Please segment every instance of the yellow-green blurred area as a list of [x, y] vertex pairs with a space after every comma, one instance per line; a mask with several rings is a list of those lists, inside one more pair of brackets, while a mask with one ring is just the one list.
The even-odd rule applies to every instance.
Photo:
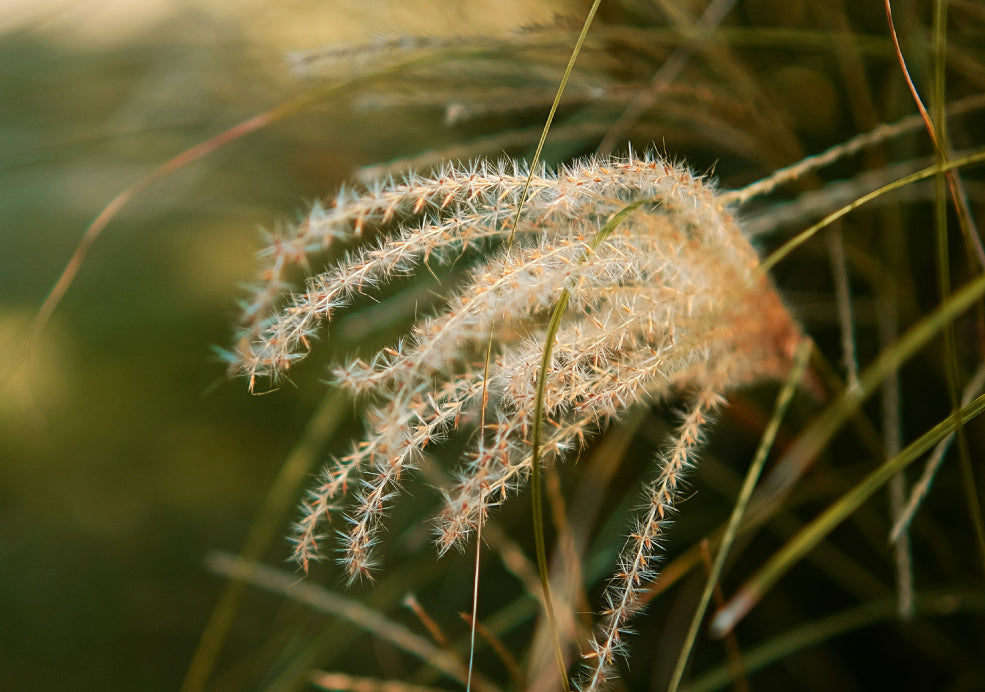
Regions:
[[[30, 353], [22, 347], [32, 319], [92, 219], [115, 195], [172, 156], [310, 87], [291, 77], [284, 54], [332, 42], [408, 32], [448, 32], [467, 23], [500, 32], [559, 9], [546, 3], [386, 2], [241, 2], [5, 0], [0, 6], [0, 345], [3, 359], [0, 428], [0, 690], [172, 690], [178, 687], [221, 583], [203, 569], [203, 555], [210, 549], [238, 550], [265, 490], [322, 389], [315, 380], [298, 396], [250, 397], [243, 382], [229, 382], [211, 346], [228, 346], [242, 283], [252, 279], [261, 225], [272, 227], [333, 190], [354, 167], [416, 150], [438, 127], [390, 115], [354, 114], [348, 103], [325, 102], [208, 156], [147, 189], [118, 214], [92, 248], [78, 277]], [[246, 611], [238, 621], [229, 647], [263, 638], [264, 615]], [[279, 540], [270, 557], [275, 563], [288, 553]]]

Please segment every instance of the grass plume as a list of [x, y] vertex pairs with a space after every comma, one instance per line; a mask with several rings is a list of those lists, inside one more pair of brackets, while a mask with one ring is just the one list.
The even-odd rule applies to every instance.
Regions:
[[[654, 154], [587, 159], [553, 172], [542, 169], [533, 174], [514, 161], [445, 166], [435, 176], [410, 176], [400, 182], [386, 180], [363, 191], [346, 190], [328, 207], [318, 206], [291, 234], [272, 242], [257, 299], [247, 304], [234, 368], [254, 385], [258, 377], [278, 378], [307, 354], [323, 323], [364, 294], [424, 263], [430, 269], [473, 260], [469, 284], [448, 298], [445, 309], [419, 321], [407, 338], [368, 361], [355, 359], [333, 371], [334, 384], [368, 400], [366, 437], [347, 454], [329, 463], [303, 503], [295, 535], [295, 559], [304, 569], [323, 556], [323, 525], [338, 511], [344, 514], [340, 560], [350, 579], [371, 576], [376, 566], [374, 552], [386, 513], [429, 445], [455, 434], [474, 439], [454, 484], [444, 490], [446, 504], [435, 524], [438, 552], [463, 544], [492, 510], [524, 487], [536, 457], [555, 462], [579, 451], [593, 435], [638, 406], [682, 396], [692, 401], [666, 453], [658, 460], [656, 481], [644, 493], [644, 506], [606, 595], [599, 633], [589, 645], [592, 667], [586, 689], [600, 689], [609, 675], [642, 588], [654, 575], [650, 564], [709, 415], [731, 388], [763, 378], [778, 377], [787, 370], [801, 333], [767, 277], [756, 271], [760, 260], [712, 183]], [[307, 278], [305, 289], [282, 300], [281, 267], [306, 264], [307, 250], [370, 231], [382, 239], [365, 249], [355, 249], [323, 273]], [[546, 332], [550, 308], [563, 296], [565, 308]], [[490, 332], [495, 356], [487, 368], [482, 358]], [[492, 412], [478, 430], [484, 392]], [[542, 411], [547, 423], [544, 439], [538, 437]], [[542, 359], [545, 338], [554, 346]], [[507, 243], [515, 221], [516, 240]], [[348, 509], [340, 509], [351, 489]]]

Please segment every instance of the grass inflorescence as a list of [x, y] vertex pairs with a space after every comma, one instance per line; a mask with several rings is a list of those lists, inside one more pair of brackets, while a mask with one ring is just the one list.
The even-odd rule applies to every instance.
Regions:
[[[534, 460], [532, 434], [540, 385], [547, 431], [539, 445], [541, 463], [575, 454], [595, 435], [634, 406], [680, 397], [692, 401], [668, 451], [658, 460], [656, 481], [645, 493], [645, 509], [629, 539], [606, 598], [602, 632], [591, 646], [597, 666], [590, 688], [599, 687], [621, 646], [625, 625], [637, 607], [637, 593], [654, 576], [650, 563], [707, 418], [731, 387], [784, 373], [801, 333], [766, 276], [756, 273], [758, 256], [711, 184], [653, 154], [623, 159], [588, 159], [549, 174], [545, 169], [532, 176], [514, 161], [443, 168], [434, 177], [410, 176], [398, 183], [386, 181], [359, 194], [350, 189], [326, 210], [319, 206], [291, 234], [273, 241], [256, 299], [248, 304], [234, 368], [254, 383], [259, 376], [278, 377], [308, 352], [320, 326], [357, 296], [424, 263], [433, 268], [469, 257], [477, 261], [466, 286], [449, 298], [446, 310], [419, 322], [406, 339], [377, 353], [369, 362], [355, 359], [333, 371], [334, 384], [368, 400], [368, 433], [347, 455], [330, 462], [304, 502], [295, 535], [295, 558], [303, 568], [322, 557], [323, 527], [352, 489], [351, 508], [345, 511], [341, 562], [350, 578], [371, 575], [382, 518], [428, 445], [457, 433], [474, 439], [454, 483], [444, 490], [445, 504], [436, 528], [439, 553], [464, 542], [495, 508], [524, 486]], [[306, 262], [307, 251], [388, 223], [396, 228], [369, 249], [354, 251], [277, 307], [281, 267]], [[567, 291], [567, 310], [554, 337], [546, 381], [537, 378], [545, 340], [545, 318], [562, 291]], [[598, 245], [590, 243], [611, 218], [629, 205], [635, 205]], [[490, 338], [494, 354], [490, 368], [480, 359]], [[532, 181], [521, 209], [520, 202], [528, 176]]]
[[[981, 241], [985, 33], [981, 3], [967, 0], [868, 3], [810, 0], [460, 3], [444, 23], [440, 3], [302, 3], [290, 7], [195, 8], [111, 45], [80, 38], [108, 15], [51, 17], [14, 31], [0, 9], [7, 57], [3, 206], [6, 270], [2, 478], [8, 525], [4, 656], [0, 688], [56, 689], [69, 668], [79, 689], [185, 684], [182, 691], [316, 688], [348, 690], [791, 689], [985, 689], [985, 542], [982, 413], [985, 408], [985, 247]], [[239, 556], [211, 553], [203, 572], [200, 554], [243, 537]], [[368, 24], [320, 20], [344, 4]], [[269, 49], [291, 50], [289, 75]], [[234, 284], [252, 281], [236, 312]], [[44, 612], [57, 613], [59, 628], [39, 627]], [[310, 50], [329, 35], [353, 40]], [[218, 342], [222, 365], [202, 352]], [[276, 229], [255, 240], [257, 221]]]
[[[330, 385], [358, 400], [365, 430], [348, 451], [331, 458], [306, 494], [291, 537], [294, 559], [305, 572], [333, 549], [349, 582], [378, 575], [386, 520], [419, 473], [439, 485], [443, 505], [433, 523], [437, 553], [465, 547], [510, 499], [534, 483], [535, 530], [541, 539], [540, 470], [585, 455], [612, 426], [655, 404], [675, 406], [680, 417], [636, 491], [636, 510], [607, 575], [596, 587], [595, 622], [552, 627], [564, 682], [565, 657], [576, 651], [584, 662], [577, 683], [585, 690], [603, 689], [618, 675], [618, 661], [633, 651], [626, 638], [660, 580], [657, 566], [671, 518], [679, 515], [687, 475], [699, 462], [711, 418], [721, 413], [727, 395], [764, 382], [782, 380], [809, 348], [802, 321], [794, 318], [767, 272], [812, 238], [864, 204], [925, 178], [946, 176], [970, 255], [980, 246], [958, 168], [981, 161], [980, 150], [956, 160], [922, 110], [937, 163], [910, 176], [895, 173], [872, 182], [849, 181], [846, 207], [834, 209], [843, 192], [806, 200], [794, 214], [768, 209], [756, 226], [757, 236], [824, 210], [828, 215], [765, 260], [753, 245], [743, 218], [780, 185], [817, 186], [818, 170], [915, 128], [910, 120], [877, 127], [875, 100], [857, 75], [849, 80], [854, 118], [871, 131], [784, 169], [779, 166], [805, 154], [798, 134], [775, 108], [775, 97], [736, 59], [734, 45], [754, 38], [734, 28], [715, 29], [729, 15], [729, 3], [713, 3], [686, 33], [687, 12], [667, 16], [686, 39], [642, 48], [637, 30], [609, 23], [577, 37], [600, 64], [619, 51], [637, 50], [664, 64], [647, 82], [608, 83], [597, 66], [565, 73], [564, 82], [581, 104], [602, 101], [625, 109], [617, 119], [573, 118], [557, 127], [559, 140], [596, 141], [601, 153], [550, 167], [539, 162], [543, 136], [530, 165], [518, 156], [439, 163], [455, 149], [363, 171], [362, 181], [313, 206], [299, 223], [269, 237], [251, 295], [244, 303], [235, 345], [227, 354], [231, 372], [247, 379], [251, 391], [287, 380], [320, 339], [330, 339], [340, 316], [408, 276], [433, 276], [438, 307], [417, 316], [411, 329], [372, 353], [352, 356], [331, 369]], [[947, 373], [954, 408], [959, 367], [952, 322], [982, 298], [981, 278], [951, 293], [949, 281], [941, 281], [941, 306], [892, 344], [892, 326], [872, 367], [861, 369], [853, 271], [892, 274], [893, 267], [865, 265], [844, 227], [826, 231], [846, 387], [830, 376], [819, 350], [805, 388], [816, 401], [831, 401], [781, 458], [758, 495], [751, 496], [752, 476], [733, 521], [713, 573], [718, 579], [737, 533], [773, 519], [822, 449], [854, 417], [869, 453], [881, 453], [861, 404], [902, 366], [936, 334], [947, 334]], [[380, 40], [365, 48], [329, 49], [296, 59], [303, 69], [331, 70], [337, 62], [358, 62], [361, 71], [409, 57], [407, 71], [444, 88], [384, 95], [373, 103], [399, 107], [444, 105], [449, 123], [511, 111], [502, 99], [483, 101], [484, 86], [474, 80], [467, 104], [453, 77], [442, 83], [441, 71], [480, 61], [508, 75], [515, 67], [507, 56], [511, 46], [544, 57], [552, 41], [576, 36], [573, 26], [562, 20], [528, 28], [511, 40], [478, 40], [470, 51], [447, 39]], [[892, 513], [901, 515], [906, 488], [901, 472], [934, 442], [943, 444], [982, 408], [966, 387], [961, 409], [905, 450], [885, 431], [889, 459], [763, 566], [713, 620], [717, 633], [726, 635], [788, 569], [884, 484], [893, 483]], [[687, 136], [780, 171], [754, 184], [724, 192], [713, 179], [654, 151], [608, 156], [615, 137], [646, 130], [646, 118], [665, 100], [670, 133], [677, 107], [710, 125]], [[912, 551], [904, 529], [894, 531], [900, 612], [913, 612]], [[845, 72], [863, 65], [862, 52], [886, 49], [876, 39], [851, 41], [845, 14], [833, 11]], [[678, 686], [713, 583], [709, 584], [672, 680]], [[533, 107], [543, 89], [503, 86], [520, 109]], [[474, 145], [481, 149], [536, 139], [519, 129]], [[898, 389], [886, 389], [884, 422], [899, 411]], [[758, 38], [780, 44], [812, 36], [763, 31]], [[897, 291], [875, 281], [874, 292], [896, 312]], [[458, 449], [444, 480], [432, 463]], [[743, 130], [734, 124], [751, 109], [763, 118]], [[553, 522], [562, 540], [571, 528], [563, 512]], [[973, 521], [980, 519], [974, 489], [967, 497]], [[551, 612], [546, 568], [542, 563], [543, 599]], [[975, 98], [957, 104], [973, 111]], [[694, 79], [675, 85], [682, 72]], [[756, 456], [763, 464], [768, 444]]]

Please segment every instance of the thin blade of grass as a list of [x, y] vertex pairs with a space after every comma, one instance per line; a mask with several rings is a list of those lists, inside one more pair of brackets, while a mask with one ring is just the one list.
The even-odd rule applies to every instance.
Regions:
[[69, 290], [85, 261], [89, 250], [112, 220], [127, 206], [147, 189], [176, 172], [224, 147], [272, 124], [296, 114], [328, 97], [358, 84], [437, 60], [434, 56], [422, 56], [409, 59], [344, 80], [340, 80], [319, 88], [304, 92], [262, 113], [253, 116], [181, 152], [152, 170], [115, 196], [97, 215], [84, 232], [67, 263], [32, 320], [25, 342], [23, 355], [14, 359], [15, 368], [27, 361], [51, 317]]
[[[534, 533], [538, 564], [546, 614], [554, 641], [554, 652], [562, 685], [565, 692], [570, 690], [558, 628], [550, 595], [549, 578], [546, 555], [538, 453], [539, 433], [539, 422], [542, 414], [543, 380], [538, 382], [538, 410], [534, 423], [534, 450], [532, 458], [531, 490]], [[600, 4], [602, 0], [594, 0], [571, 54], [543, 128], [518, 204], [507, 246], [512, 244], [535, 171], [554, 117], [567, 83]], [[491, 355], [491, 338], [484, 366], [487, 374]], [[556, 325], [549, 337], [549, 343], [553, 343], [557, 329]], [[564, 296], [565, 307], [568, 299]]]
[[985, 160], [985, 150], [979, 150], [971, 154], [936, 165], [927, 167], [867, 194], [827, 216], [823, 219], [795, 236], [769, 255], [759, 266], [759, 271], [764, 274], [819, 231], [852, 211], [885, 194], [915, 182], [929, 178], [944, 170], [949, 170], [979, 163]]
[[513, 220], [512, 229], [507, 244], [511, 244], [517, 228], [522, 210], [528, 194], [530, 185], [557, 109], [569, 78], [602, 0], [594, 0], [568, 61], [549, 113], [545, 122], [542, 133], [535, 152], [530, 164], [530, 170], [518, 203], [516, 215]]
[[[240, 552], [240, 559], [250, 562], [257, 561], [278, 531], [279, 522], [286, 509], [293, 504], [307, 475], [317, 462], [318, 457], [326, 442], [336, 430], [347, 410], [345, 397], [333, 391], [325, 396], [309, 421], [300, 438], [285, 460], [254, 520]], [[245, 581], [231, 581], [226, 583], [201, 634], [181, 688], [181, 692], [195, 692], [204, 688], [231, 627], [245, 592]]]
[[[467, 672], [463, 664], [443, 650], [392, 619], [354, 600], [307, 582], [301, 582], [292, 574], [225, 553], [217, 552], [208, 556], [207, 563], [211, 571], [284, 596], [321, 612], [345, 619], [362, 629], [391, 643], [460, 683], [465, 685]], [[495, 686], [484, 680], [474, 680], [476, 686], [486, 690], [494, 690]]]
[[[945, 4], [939, 0], [935, 4], [934, 34], [935, 38], [935, 87], [940, 97], [937, 107], [938, 111], [938, 118], [936, 127], [925, 107], [907, 68], [893, 20], [890, 0], [884, 0], [884, 6], [891, 38], [894, 46], [895, 54], [908, 88], [929, 136], [941, 167], [949, 160], [945, 135], [943, 112], [944, 48], [946, 37], [944, 14]], [[961, 181], [956, 171], [942, 167], [941, 173], [945, 176], [963, 234], [970, 246], [974, 248], [981, 266], [985, 268], [985, 249], [982, 245], [973, 221]]]
[[524, 677], [519, 664], [502, 640], [482, 622], [476, 621], [467, 613], [460, 613], [461, 617], [469, 624], [470, 630], [479, 634], [496, 655], [508, 672], [515, 689], [525, 689]]
[[789, 542], [747, 581], [733, 597], [725, 608], [718, 612], [712, 622], [712, 630], [717, 636], [732, 631], [736, 625], [780, 578], [809, 551], [858, 508], [875, 492], [891, 478], [963, 424], [980, 415], [985, 409], [985, 395], [981, 395], [968, 405], [957, 411], [932, 428], [892, 459], [887, 461], [869, 475], [851, 491], [844, 495]]
[[[547, 373], [550, 363], [556, 336], [571, 296], [570, 290], [566, 286], [562, 291], [552, 312], [545, 339], [545, 345], [538, 374], [534, 414], [532, 425], [531, 477], [530, 482], [533, 512], [534, 534], [538, 565], [548, 618], [557, 644], [556, 653], [565, 690], [569, 690], [560, 644], [560, 636], [550, 597], [549, 578], [546, 555], [540, 473], [540, 441], [543, 419], [544, 400]], [[580, 261], [586, 261], [592, 252], [598, 248], [612, 232], [630, 213], [644, 204], [647, 200], [641, 200], [625, 207], [613, 215], [603, 228], [589, 241], [588, 249]]]
[[[865, 149], [890, 140], [902, 134], [919, 128], [924, 124], [920, 115], [911, 115], [892, 123], [885, 123], [815, 155], [809, 156], [762, 179], [737, 190], [724, 194], [722, 199], [741, 206], [753, 198], [766, 195], [782, 184], [793, 181], [811, 172], [840, 161]], [[978, 94], [956, 101], [947, 108], [947, 115], [954, 116], [976, 111], [985, 106], [985, 95]]]
[[[883, 622], [892, 622], [897, 616], [895, 599], [884, 599], [866, 603], [860, 606], [800, 626], [778, 634], [766, 642], [746, 651], [743, 660], [747, 673], [753, 673], [785, 659], [795, 653], [847, 633], [853, 632]], [[985, 611], [985, 596], [980, 592], [929, 594], [918, 595], [915, 600], [915, 613], [921, 616], [946, 615], [965, 611], [980, 612]], [[729, 669], [723, 665], [708, 672], [684, 687], [683, 692], [711, 692], [729, 687], [731, 683]]]
[[[979, 239], [968, 209], [961, 204], [960, 183], [955, 171], [935, 175], [935, 229], [938, 269], [938, 288], [941, 301], [946, 300], [951, 292], [951, 274], [949, 256], [947, 205], [944, 188], [946, 178], [962, 230], [966, 238]], [[936, 0], [934, 13], [935, 117], [937, 136], [928, 116], [927, 125], [940, 163], [948, 158], [946, 121], [943, 110], [945, 87], [946, 3]], [[965, 500], [975, 537], [982, 569], [985, 574], [985, 528], [976, 480], [963, 427], [959, 425], [957, 432], [959, 461], [962, 475]], [[943, 352], [947, 389], [953, 411], [959, 408], [958, 356], [953, 324], [948, 323], [943, 332]], [[908, 78], [915, 100], [920, 104], [915, 88]], [[905, 65], [900, 52], [899, 59], [905, 72]], [[985, 256], [981, 261], [985, 267]]]
[[951, 300], [943, 304], [913, 327], [891, 348], [884, 351], [861, 375], [857, 387], [844, 389], [835, 401], [813, 421], [777, 464], [777, 469], [786, 469], [783, 475], [776, 474], [772, 484], [764, 484], [761, 492], [771, 505], [782, 502], [793, 484], [837, 431], [856, 411], [864, 400], [879, 387], [884, 380], [903, 363], [939, 333], [942, 327], [970, 307], [985, 294], [985, 276], [980, 276], [952, 296]]
[[704, 590], [695, 611], [668, 688], [669, 692], [675, 692], [679, 687], [699, 629], [709, 603], [753, 492], [793, 394], [805, 371], [813, 345], [810, 340], [804, 339], [798, 347], [794, 357], [793, 366], [777, 398], [773, 414], [762, 436], [729, 520]]
[[341, 83], [328, 88], [301, 94], [269, 110], [254, 116], [187, 149], [158, 166], [118, 194], [101, 210], [87, 228], [57, 280], [33, 318], [27, 339], [25, 353], [29, 355], [53, 314], [73, 283], [86, 259], [89, 250], [109, 224], [121, 210], [152, 185], [214, 152], [273, 123], [296, 113], [342, 87]]
[[596, 150], [597, 155], [606, 155], [611, 153], [617, 143], [625, 137], [644, 112], [652, 108], [657, 101], [660, 91], [676, 81], [698, 47], [711, 36], [715, 28], [719, 26], [734, 6], [737, 0], [712, 0], [692, 27], [680, 27], [681, 33], [687, 38], [680, 45], [652, 76], [649, 83], [627, 107], [608, 131]]
[[[900, 512], [890, 533], [889, 540], [895, 543], [905, 534], [923, 500], [929, 492], [932, 483], [948, 449], [953, 440], [953, 436], [949, 436], [940, 442], [926, 462], [924, 470], [919, 479], [914, 485], [905, 506], [901, 508]], [[966, 405], [985, 388], [985, 363], [981, 363], [962, 393], [962, 405]]]

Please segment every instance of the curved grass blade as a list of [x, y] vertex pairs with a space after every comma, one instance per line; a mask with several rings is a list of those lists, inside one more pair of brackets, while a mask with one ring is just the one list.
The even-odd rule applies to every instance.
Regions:
[[[116, 195], [97, 215], [86, 229], [61, 273], [32, 320], [25, 343], [22, 359], [27, 360], [54, 312], [72, 285], [86, 258], [89, 250], [117, 214], [150, 187], [174, 173], [224, 147], [272, 124], [296, 114], [328, 97], [356, 85], [419, 65], [435, 61], [437, 57], [424, 55], [407, 59], [349, 79], [337, 81], [322, 87], [304, 92], [186, 149], [158, 166]], [[15, 368], [21, 363], [15, 359]]]
[[[534, 532], [540, 578], [544, 596], [546, 614], [554, 641], [554, 651], [563, 690], [569, 692], [570, 686], [566, 672], [558, 627], [555, 618], [550, 593], [544, 536], [543, 514], [538, 459], [539, 422], [542, 414], [543, 380], [538, 381], [538, 412], [535, 417], [534, 442], [531, 480]], [[600, 4], [602, 0], [594, 0], [571, 54], [543, 128], [518, 204], [507, 246], [512, 244], [535, 171], [554, 117], [567, 83]], [[482, 415], [485, 409], [485, 383], [491, 357], [491, 337], [488, 344], [484, 369]], [[553, 342], [557, 326], [549, 338], [549, 343]], [[566, 307], [567, 300], [565, 296], [564, 301]]]
[[760, 265], [758, 271], [765, 273], [819, 231], [852, 211], [881, 196], [912, 183], [932, 177], [940, 172], [979, 163], [985, 160], [985, 150], [978, 150], [972, 154], [922, 169], [867, 194], [827, 216], [820, 221], [796, 235], [768, 256]]
[[[277, 532], [280, 519], [288, 507], [292, 505], [306, 476], [317, 462], [319, 454], [347, 412], [346, 400], [335, 391], [325, 396], [312, 416], [300, 438], [287, 457], [265, 498], [244, 542], [239, 559], [251, 563], [258, 560]], [[204, 688], [231, 627], [245, 591], [246, 583], [241, 580], [226, 582], [201, 634], [181, 688], [181, 692], [196, 692]]]
[[694, 613], [691, 624], [668, 687], [669, 692], [675, 692], [679, 687], [703, 618], [722, 570], [730, 548], [737, 534], [743, 517], [783, 418], [797, 386], [805, 372], [813, 345], [810, 340], [804, 339], [798, 347], [790, 373], [777, 397], [774, 412], [762, 436], [724, 533], [704, 590]]
[[[896, 601], [892, 597], [871, 602], [800, 626], [778, 634], [765, 642], [744, 652], [743, 663], [748, 673], [755, 673], [800, 651], [847, 633], [853, 632], [883, 622], [892, 622], [898, 617]], [[951, 615], [957, 612], [970, 612], [980, 613], [985, 611], [985, 597], [981, 592], [917, 594], [914, 605], [916, 614], [923, 617], [938, 615]], [[727, 666], [719, 666], [683, 687], [684, 692], [712, 692], [730, 687], [731, 681]]]
[[529, 173], [519, 200], [510, 235], [507, 244], [511, 244], [517, 228], [524, 204], [528, 195], [530, 185], [554, 117], [567, 83], [600, 4], [602, 0], [594, 0], [572, 52], [558, 88], [535, 152], [530, 164]]
[[[544, 349], [538, 374], [534, 414], [532, 425], [531, 477], [530, 482], [533, 512], [534, 534], [538, 565], [548, 618], [556, 644], [556, 654], [565, 689], [569, 689], [560, 641], [560, 636], [550, 596], [549, 581], [545, 546], [540, 468], [540, 439], [543, 421], [544, 398], [547, 374], [557, 332], [571, 296], [569, 289], [564, 287], [553, 309], [547, 331]], [[632, 211], [645, 204], [648, 200], [640, 200], [625, 207], [613, 215], [603, 228], [588, 242], [588, 249], [580, 261], [586, 261], [591, 255]]]
[[[226, 553], [213, 553], [208, 558], [208, 566], [214, 572], [281, 595], [308, 606], [318, 611], [348, 620], [362, 629], [391, 643], [464, 685], [467, 672], [462, 663], [446, 651], [391, 619], [359, 602], [310, 583], [300, 582], [291, 574], [268, 566], [236, 557]], [[483, 690], [494, 690], [495, 686], [485, 680], [475, 681]]]
[[[903, 469], [963, 424], [985, 412], [985, 395], [981, 395], [968, 405], [957, 411], [932, 428], [892, 459], [888, 460], [832, 505], [825, 512], [806, 527], [754, 574], [733, 597], [727, 606], [718, 612], [712, 622], [712, 630], [717, 636], [730, 632], [772, 586], [785, 573], [894, 475]], [[980, 281], [977, 285], [985, 287], [985, 281]]]

